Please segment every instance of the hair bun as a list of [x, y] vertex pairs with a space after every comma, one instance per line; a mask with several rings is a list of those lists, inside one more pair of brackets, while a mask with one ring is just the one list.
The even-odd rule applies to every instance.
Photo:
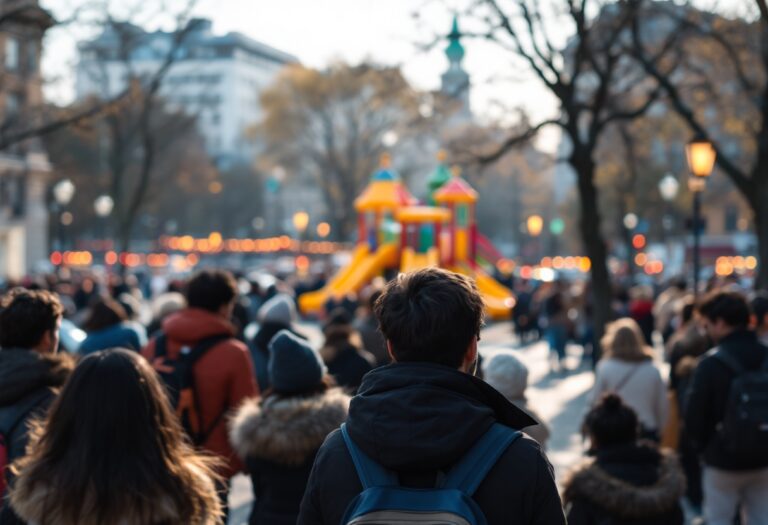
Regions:
[[612, 411], [620, 409], [623, 405], [623, 401], [621, 397], [615, 393], [608, 393], [603, 396], [601, 401], [601, 405], [606, 409]]

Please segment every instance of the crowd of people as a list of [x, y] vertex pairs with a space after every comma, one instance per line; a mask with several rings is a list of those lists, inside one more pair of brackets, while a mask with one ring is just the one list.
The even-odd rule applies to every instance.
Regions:
[[[607, 523], [683, 525], [685, 506], [715, 525], [768, 525], [768, 316], [768, 295], [747, 296], [730, 282], [695, 300], [680, 281], [661, 291], [640, 286], [616, 293], [615, 317], [600, 341], [594, 341], [588, 284], [516, 282], [518, 305], [512, 319], [521, 344], [544, 337], [551, 348], [554, 374], [566, 371], [567, 345], [573, 340], [584, 347], [585, 360], [595, 359], [595, 378], [582, 428], [587, 455], [558, 486], [545, 452], [553, 430], [526, 399], [529, 370], [513, 350], [482, 361], [478, 347], [484, 320], [482, 299], [473, 280], [447, 271], [427, 269], [373, 285], [360, 295], [330, 301], [319, 323], [323, 341], [316, 341], [302, 328], [292, 287], [278, 281], [257, 282], [220, 270], [202, 270], [184, 281], [88, 276], [31, 280], [4, 291], [0, 305], [0, 525], [213, 524], [226, 522], [231, 479], [240, 471], [249, 474], [253, 492], [251, 524], [400, 523], [417, 511], [459, 517], [465, 522], [597, 525]], [[668, 379], [661, 373], [663, 360], [669, 364]]]

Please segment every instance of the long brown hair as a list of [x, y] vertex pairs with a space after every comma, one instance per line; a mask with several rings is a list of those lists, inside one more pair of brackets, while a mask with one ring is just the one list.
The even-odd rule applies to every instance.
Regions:
[[33, 425], [28, 455], [14, 464], [13, 471], [18, 477], [11, 495], [12, 504], [22, 518], [42, 524], [112, 524], [116, 523], [167, 524], [209, 524], [218, 522], [220, 509], [213, 483], [213, 460], [199, 455], [188, 445], [156, 374], [145, 360], [133, 352], [119, 349], [93, 353], [81, 361], [52, 407], [46, 419]]
[[603, 357], [610, 357], [624, 361], [637, 362], [648, 360], [653, 358], [653, 352], [646, 344], [641, 330], [637, 322], [630, 318], [621, 318], [607, 325], [606, 332], [601, 341], [601, 345], [604, 353]]

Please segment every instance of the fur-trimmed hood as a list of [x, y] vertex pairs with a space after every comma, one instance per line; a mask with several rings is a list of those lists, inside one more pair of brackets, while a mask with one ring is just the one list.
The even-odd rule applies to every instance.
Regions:
[[258, 458], [289, 465], [299, 465], [318, 450], [329, 433], [336, 429], [346, 420], [350, 399], [340, 388], [333, 388], [323, 393], [309, 397], [268, 397], [263, 400], [255, 398], [245, 401], [230, 422], [230, 439], [235, 450], [241, 458]]
[[685, 478], [675, 455], [665, 453], [660, 454], [653, 450], [638, 446], [634, 451], [643, 453], [649, 457], [656, 453], [659, 462], [654, 468], [652, 460], [648, 468], [656, 470], [656, 481], [650, 484], [636, 484], [612, 475], [594, 458], [590, 458], [570, 472], [564, 482], [563, 501], [566, 505], [576, 499], [583, 499], [605, 510], [618, 519], [636, 519], [654, 517], [672, 511], [678, 503], [685, 490]]
[[66, 353], [42, 354], [35, 351], [20, 349], [2, 349], [0, 353], [0, 406], [12, 405], [22, 398], [39, 389], [47, 387], [54, 388], [62, 386], [74, 368], [75, 363], [73, 358]]

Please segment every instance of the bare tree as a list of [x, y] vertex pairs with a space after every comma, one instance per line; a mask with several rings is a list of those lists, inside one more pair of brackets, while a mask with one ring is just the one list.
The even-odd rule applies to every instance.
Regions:
[[[611, 281], [607, 264], [607, 247], [601, 230], [602, 220], [595, 177], [596, 169], [596, 151], [601, 138], [611, 124], [631, 121], [643, 115], [659, 97], [661, 91], [655, 82], [649, 82], [627, 48], [627, 38], [633, 22], [642, 15], [643, 0], [623, 0], [613, 3], [589, 0], [554, 0], [547, 2], [532, 0], [516, 0], [503, 4], [496, 0], [477, 0], [471, 13], [482, 20], [487, 29], [480, 35], [507, 49], [512, 56], [522, 61], [559, 103], [559, 116], [530, 125], [525, 131], [508, 136], [495, 150], [478, 153], [482, 162], [492, 162], [499, 158], [509, 149], [529, 140], [545, 126], [559, 126], [569, 146], [565, 159], [575, 173], [580, 204], [579, 228], [586, 254], [590, 258], [596, 340], [602, 336], [605, 324], [611, 319]], [[552, 37], [557, 33], [556, 24], [572, 27], [572, 34], [566, 42], [559, 45]], [[675, 64], [667, 64], [663, 68], [668, 75]], [[658, 53], [657, 60], [664, 55], [664, 49]], [[543, 11], [546, 6], [552, 9], [547, 13]]]
[[[768, 289], [768, 186], [768, 11], [765, 0], [754, 0], [760, 16], [757, 23], [751, 25], [742, 19], [727, 23], [713, 14], [704, 14], [689, 5], [682, 15], [676, 10], [667, 10], [666, 15], [676, 23], [677, 44], [674, 49], [680, 60], [686, 61], [686, 76], [673, 76], [663, 69], [649, 54], [645, 36], [639, 27], [633, 26], [632, 34], [635, 53], [647, 73], [658, 82], [671, 107], [687, 124], [694, 134], [713, 143], [717, 154], [717, 165], [730, 179], [748, 204], [752, 212], [758, 244], [759, 265], [755, 284], [756, 288]], [[724, 144], [735, 139], [723, 127], [723, 122], [733, 118], [752, 122], [747, 127], [752, 144], [748, 147], [726, 148]], [[707, 119], [695, 95], [702, 92], [709, 102], [706, 106], [712, 109], [718, 104], [715, 85], [727, 85], [738, 92], [736, 99], [720, 104], [717, 119]], [[709, 42], [716, 49], [717, 55], [702, 57], [709, 62], [729, 65], [727, 73], [700, 66], [697, 62], [701, 58], [692, 52], [698, 44]], [[754, 152], [748, 160], [743, 158], [745, 150]]]

